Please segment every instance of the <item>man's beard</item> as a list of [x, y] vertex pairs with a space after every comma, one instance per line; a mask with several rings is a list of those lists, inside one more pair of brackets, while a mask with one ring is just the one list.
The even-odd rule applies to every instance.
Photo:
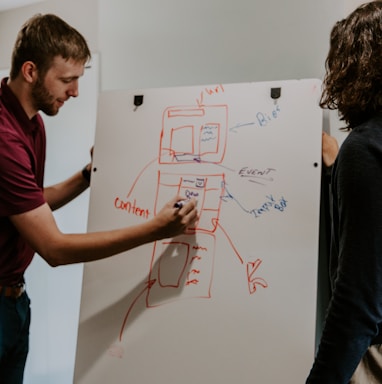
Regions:
[[32, 90], [32, 95], [34, 106], [36, 110], [40, 110], [49, 116], [53, 116], [57, 114], [59, 110], [54, 104], [54, 98], [49, 92], [45, 86], [43, 80], [39, 77]]

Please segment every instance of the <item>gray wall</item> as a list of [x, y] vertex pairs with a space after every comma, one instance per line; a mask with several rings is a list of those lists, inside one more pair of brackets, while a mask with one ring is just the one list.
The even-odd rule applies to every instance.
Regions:
[[[98, 52], [100, 60], [100, 90], [117, 89], [145, 88], [303, 78], [322, 78], [330, 31], [333, 24], [361, 2], [353, 0], [324, 0], [318, 1], [308, 0], [225, 0], [195, 0], [191, 2], [182, 0], [65, 0], [48, 0], [34, 5], [0, 13], [0, 69], [9, 68], [11, 52], [16, 34], [23, 22], [35, 13], [56, 13], [81, 31], [87, 39], [93, 52]], [[58, 269], [50, 269], [40, 258], [36, 257], [27, 275], [28, 291], [37, 293], [32, 298], [33, 318], [31, 332], [31, 349], [26, 372], [26, 384], [70, 383], [73, 375], [76, 334], [73, 330], [78, 320], [81, 285], [81, 266], [62, 267], [58, 275]], [[59, 225], [67, 231], [86, 230], [87, 198], [73, 216], [72, 211], [63, 209], [59, 218]], [[56, 148], [50, 150], [47, 167], [57, 171], [55, 176], [59, 179], [68, 176], [71, 170], [60, 168], [64, 149], [58, 143]], [[83, 153], [88, 154], [89, 146], [85, 144], [72, 156], [73, 170], [83, 167]], [[51, 291], [64, 292], [66, 300], [59, 302], [46, 293]], [[65, 314], [57, 325], [57, 310]], [[78, 131], [78, 135], [89, 135], [89, 132]], [[75, 222], [84, 222], [80, 228]]]
[[159, 2], [152, 0], [142, 0], [138, 2], [129, 0], [100, 1], [100, 48], [103, 56], [102, 63], [102, 85], [104, 89], [169, 86], [285, 79], [296, 78], [321, 77], [323, 70], [323, 58], [326, 54], [329, 29], [342, 12], [343, 2], [326, 0], [320, 2], [297, 0], [282, 1], [250, 0], [229, 1], [213, 0], [196, 0], [192, 1], [163, 0]]

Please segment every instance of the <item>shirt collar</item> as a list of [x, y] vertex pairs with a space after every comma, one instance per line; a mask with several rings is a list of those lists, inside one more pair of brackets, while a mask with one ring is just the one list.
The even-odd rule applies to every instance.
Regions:
[[37, 114], [31, 119], [29, 119], [26, 113], [18, 99], [7, 84], [8, 77], [2, 79], [1, 84], [0, 93], [0, 97], [3, 103], [6, 107], [16, 118], [25, 131], [33, 132], [39, 128], [39, 119]]

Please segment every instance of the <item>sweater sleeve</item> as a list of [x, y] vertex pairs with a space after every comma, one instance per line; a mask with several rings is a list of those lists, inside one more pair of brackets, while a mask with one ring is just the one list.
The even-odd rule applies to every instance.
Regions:
[[314, 363], [306, 383], [347, 384], [360, 361], [375, 337], [379, 335], [379, 326], [382, 321], [382, 144], [382, 137], [370, 137], [355, 130], [343, 144], [334, 169], [333, 180], [334, 207], [333, 238], [338, 254], [331, 257], [339, 257], [333, 293], [329, 306], [322, 336]]

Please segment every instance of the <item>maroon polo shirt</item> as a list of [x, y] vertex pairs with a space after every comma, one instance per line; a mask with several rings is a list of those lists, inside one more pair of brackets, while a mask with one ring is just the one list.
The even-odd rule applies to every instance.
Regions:
[[43, 185], [46, 145], [45, 129], [41, 116], [37, 114], [30, 121], [18, 100], [7, 85], [7, 79], [2, 79], [0, 93], [0, 285], [13, 285], [23, 280], [24, 273], [33, 258], [34, 251], [23, 239], [9, 220], [9, 216], [26, 212], [36, 208], [45, 203], [43, 195]]

